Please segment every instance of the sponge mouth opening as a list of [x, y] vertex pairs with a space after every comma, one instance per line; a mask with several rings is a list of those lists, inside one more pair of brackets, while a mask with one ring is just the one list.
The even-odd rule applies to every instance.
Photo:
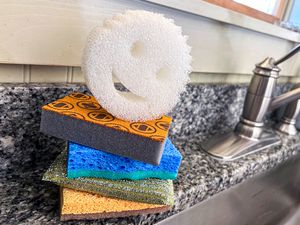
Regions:
[[135, 101], [140, 101], [138, 102], [145, 101], [146, 101], [146, 98], [142, 97], [131, 92], [118, 78], [113, 71], [112, 76], [114, 83], [114, 87], [116, 91], [117, 94], [122, 97], [128, 100]]
[[[134, 93], [122, 83], [113, 70], [112, 75], [112, 79], [114, 83], [114, 87], [119, 96], [126, 98], [128, 100], [132, 100], [141, 102], [142, 101], [146, 101], [147, 99], [146, 97], [140, 96]], [[164, 83], [168, 82], [171, 76], [171, 72], [169, 68], [165, 66], [163, 66], [156, 72], [154, 80], [155, 79], [157, 79], [159, 82]], [[139, 51], [144, 51], [138, 48], [140, 48], [139, 43], [136, 42], [136, 46], [133, 48], [137, 48], [134, 54], [143, 54]]]

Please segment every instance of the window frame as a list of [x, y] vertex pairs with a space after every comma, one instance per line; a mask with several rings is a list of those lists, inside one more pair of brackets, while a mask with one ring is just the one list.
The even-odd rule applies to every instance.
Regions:
[[245, 15], [270, 23], [274, 24], [278, 22], [282, 19], [287, 4], [287, 0], [278, 0], [279, 2], [276, 11], [275, 15], [268, 14], [250, 7], [234, 1], [232, 0], [203, 0], [209, 3], [214, 4]]

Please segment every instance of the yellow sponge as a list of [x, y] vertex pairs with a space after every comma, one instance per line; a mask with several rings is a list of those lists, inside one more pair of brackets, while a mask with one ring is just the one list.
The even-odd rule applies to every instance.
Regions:
[[64, 221], [69, 220], [92, 219], [104, 218], [119, 217], [124, 217], [136, 215], [154, 213], [163, 212], [169, 210], [170, 206], [164, 205], [152, 204], [136, 202], [118, 199], [110, 198], [95, 194], [79, 191], [67, 188], [61, 188], [61, 220]]

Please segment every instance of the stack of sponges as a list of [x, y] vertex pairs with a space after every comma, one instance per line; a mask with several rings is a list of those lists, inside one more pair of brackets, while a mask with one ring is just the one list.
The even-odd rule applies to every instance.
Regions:
[[44, 175], [43, 180], [54, 182], [61, 187], [61, 220], [80, 219], [92, 219], [112, 217], [121, 217], [133, 215], [162, 212], [167, 210], [174, 204], [173, 181], [177, 175], [181, 160], [181, 155], [175, 147], [167, 137], [171, 121], [171, 117], [165, 116], [155, 120], [140, 122], [131, 122], [116, 118], [101, 107], [94, 97], [80, 93], [75, 93], [44, 106], [42, 110], [41, 131], [50, 135], [67, 140], [67, 149], [62, 152]]

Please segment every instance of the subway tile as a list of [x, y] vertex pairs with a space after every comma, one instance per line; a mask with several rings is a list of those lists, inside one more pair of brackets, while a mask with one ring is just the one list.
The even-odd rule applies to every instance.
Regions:
[[63, 66], [46, 66], [32, 65], [30, 69], [30, 82], [33, 83], [37, 82], [38, 83], [60, 83], [67, 82], [67, 67]]

